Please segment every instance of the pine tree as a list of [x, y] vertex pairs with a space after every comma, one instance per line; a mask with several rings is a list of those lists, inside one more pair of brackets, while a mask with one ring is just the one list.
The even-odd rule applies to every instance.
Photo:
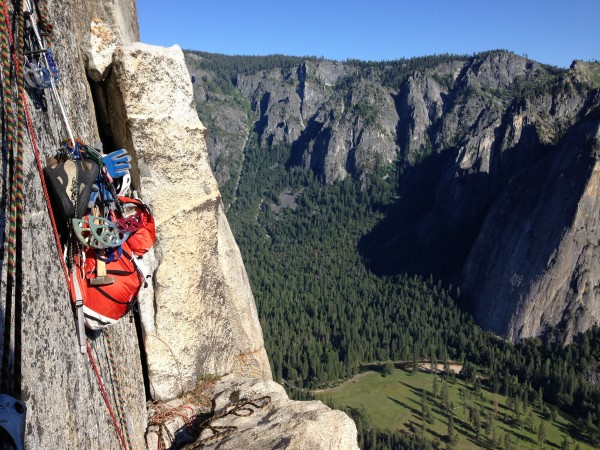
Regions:
[[457, 444], [459, 438], [458, 433], [456, 433], [453, 414], [451, 414], [448, 419], [448, 423], [447, 436], [448, 447], [451, 448]]
[[504, 437], [504, 450], [513, 450], [513, 443], [511, 433], [506, 433]]
[[499, 410], [499, 406], [498, 401], [495, 395], [494, 394], [492, 401], [494, 417], [495, 418], [497, 417]]
[[532, 432], [534, 431], [534, 421], [532, 412], [530, 410], [527, 415], [525, 419], [525, 424], [528, 430]]
[[449, 390], [447, 382], [445, 380], [442, 382], [441, 395], [441, 404], [446, 408], [448, 408], [449, 404]]
[[546, 438], [546, 434], [545, 427], [543, 419], [540, 423], [538, 430], [538, 443], [543, 446], [545, 444]]
[[394, 370], [394, 365], [392, 362], [388, 362], [384, 364], [383, 369], [383, 375], [386, 376], [392, 375]]

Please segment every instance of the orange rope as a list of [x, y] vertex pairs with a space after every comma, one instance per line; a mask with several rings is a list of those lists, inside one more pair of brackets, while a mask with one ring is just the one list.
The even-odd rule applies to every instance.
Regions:
[[121, 442], [122, 448], [126, 450], [128, 448], [125, 442], [124, 438], [122, 434], [116, 418], [112, 409], [110, 405], [108, 395], [106, 391], [100, 374], [94, 359], [89, 341], [86, 341], [87, 352], [94, 372], [96, 376], [97, 380], [110, 415], [112, 419], [118, 436]]

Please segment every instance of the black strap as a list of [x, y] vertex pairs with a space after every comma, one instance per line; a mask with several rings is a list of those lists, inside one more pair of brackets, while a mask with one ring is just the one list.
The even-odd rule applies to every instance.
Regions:
[[134, 296], [131, 301], [126, 302], [120, 301], [116, 299], [109, 294], [103, 289], [99, 286], [92, 286], [90, 287], [94, 289], [97, 291], [105, 297], [110, 300], [116, 303], [120, 304], [127, 305], [134, 301]]

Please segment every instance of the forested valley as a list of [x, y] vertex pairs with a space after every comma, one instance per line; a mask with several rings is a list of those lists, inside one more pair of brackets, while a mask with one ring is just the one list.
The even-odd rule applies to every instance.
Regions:
[[[255, 130], [251, 130], [244, 149], [238, 177], [233, 176], [221, 186], [226, 213], [241, 251], [255, 297], [274, 378], [288, 386], [291, 394], [302, 398], [304, 390], [327, 386], [357, 374], [364, 365], [398, 361], [457, 361], [464, 365], [460, 376], [474, 381], [478, 379], [495, 392], [501, 392], [521, 402], [548, 402], [569, 413], [579, 421], [581, 432], [589, 442], [600, 444], [600, 390], [599, 386], [600, 330], [596, 327], [574, 338], [572, 344], [564, 346], [563, 330], [550, 328], [542, 338], [524, 340], [514, 345], [480, 328], [463, 306], [459, 288], [425, 273], [405, 273], [390, 275], [373, 272], [359, 249], [359, 243], [386, 215], [404, 194], [402, 180], [408, 165], [402, 159], [388, 164], [377, 161], [372, 172], [326, 184], [311, 169], [291, 164], [292, 147], [282, 143], [263, 143]], [[207, 53], [205, 69], [218, 74], [203, 88], [233, 93], [235, 89], [235, 74], [299, 63], [295, 58], [211, 57]], [[393, 449], [395, 440], [413, 448], [429, 448], [429, 444], [418, 439], [381, 435]], [[390, 83], [400, 83], [408, 69], [415, 70], [414, 62], [397, 66], [405, 71], [390, 77]], [[199, 104], [198, 111], [204, 124], [214, 123], [210, 109]], [[365, 448], [376, 448], [369, 445], [376, 430], [360, 436]], [[244, 102], [238, 94], [233, 94], [235, 101]], [[362, 70], [373, 69], [366, 62]]]

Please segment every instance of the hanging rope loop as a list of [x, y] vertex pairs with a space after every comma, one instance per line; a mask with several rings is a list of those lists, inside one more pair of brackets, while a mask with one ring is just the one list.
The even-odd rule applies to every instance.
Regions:
[[123, 449], [128, 450], [126, 443], [120, 428], [116, 417], [111, 407], [108, 395], [104, 386], [100, 372], [96, 364], [89, 341], [86, 344], [88, 356], [94, 373], [96, 377], [99, 386], [104, 400], [115, 428], [116, 432], [121, 443]]

